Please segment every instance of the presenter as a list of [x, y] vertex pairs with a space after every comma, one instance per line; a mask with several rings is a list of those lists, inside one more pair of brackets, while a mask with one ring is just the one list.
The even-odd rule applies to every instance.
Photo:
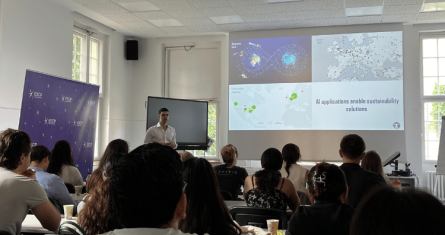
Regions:
[[177, 146], [176, 141], [176, 136], [175, 129], [167, 124], [169, 117], [169, 110], [166, 108], [161, 108], [159, 111], [159, 116], [158, 114], [159, 121], [157, 125], [151, 127], [147, 130], [146, 135], [144, 142], [144, 144], [153, 143], [157, 143], [168, 146], [172, 147], [174, 150]]

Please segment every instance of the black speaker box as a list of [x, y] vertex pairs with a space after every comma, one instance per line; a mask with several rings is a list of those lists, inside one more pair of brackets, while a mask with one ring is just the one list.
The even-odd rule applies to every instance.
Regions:
[[129, 60], [138, 60], [138, 41], [136, 40], [127, 40], [126, 43], [126, 59]]

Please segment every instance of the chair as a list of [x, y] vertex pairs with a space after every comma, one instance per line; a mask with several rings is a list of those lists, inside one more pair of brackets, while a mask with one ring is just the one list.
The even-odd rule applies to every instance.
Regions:
[[220, 193], [223, 198], [225, 201], [229, 200], [233, 200], [233, 199], [232, 195], [228, 192], [224, 190], [220, 190]]
[[236, 192], [240, 191], [240, 187], [241, 185], [238, 178], [237, 178], [233, 175], [229, 175], [217, 174], [217, 178], [220, 188], [221, 191], [225, 191], [231, 194], [231, 199], [225, 199], [224, 197], [224, 200], [237, 200], [237, 195], [233, 195], [232, 192]]
[[288, 225], [288, 221], [286, 211], [277, 209], [273, 209], [257, 207], [232, 207], [229, 211], [232, 217], [240, 226], [249, 225], [263, 228], [267, 228], [267, 219], [276, 219], [280, 220], [279, 225], [279, 229], [283, 229], [286, 230]]
[[69, 193], [71, 194], [75, 194], [75, 189], [74, 185], [73, 185], [69, 183], [65, 183], [65, 185], [67, 188]]
[[71, 221], [65, 221], [60, 225], [58, 231], [57, 229], [57, 234], [64, 235], [86, 235], [86, 232], [77, 224]]

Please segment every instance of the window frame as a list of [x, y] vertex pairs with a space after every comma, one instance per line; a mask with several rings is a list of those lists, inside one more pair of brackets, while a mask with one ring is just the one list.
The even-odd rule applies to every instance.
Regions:
[[[426, 151], [427, 147], [426, 138], [426, 122], [431, 122], [426, 120], [425, 119], [425, 112], [427, 103], [445, 103], [445, 95], [424, 95], [424, 70], [423, 63], [424, 59], [423, 54], [423, 41], [426, 39], [445, 39], [445, 35], [435, 34], [428, 34], [424, 35], [420, 35], [420, 60], [419, 64], [420, 72], [420, 86], [421, 101], [422, 129], [422, 135], [421, 133], [422, 141], [422, 163], [436, 163], [437, 159], [434, 160], [430, 159], [426, 159]], [[438, 122], [441, 127], [442, 122], [439, 118]], [[440, 135], [441, 128], [438, 129]], [[439, 73], [437, 76], [439, 80]], [[436, 141], [428, 141], [431, 142], [436, 142]], [[439, 139], [437, 142], [441, 140]]]
[[[81, 59], [80, 66], [80, 80], [78, 81], [85, 82], [87, 81], [86, 74], [87, 73], [86, 62], [84, 63], [81, 61], [87, 61], [87, 38], [87, 34], [77, 31], [79, 30], [74, 30], [73, 32], [73, 36], [75, 36], [80, 37], [82, 41], [80, 53], [80, 61]], [[75, 53], [75, 50], [74, 47], [72, 52]], [[72, 70], [72, 74], [74, 72], [73, 68]], [[76, 81], [78, 80], [72, 79]]]

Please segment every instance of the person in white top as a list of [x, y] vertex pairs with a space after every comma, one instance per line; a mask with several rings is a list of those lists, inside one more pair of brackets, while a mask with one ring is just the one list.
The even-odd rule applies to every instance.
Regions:
[[176, 141], [176, 136], [175, 129], [167, 124], [167, 123], [169, 119], [169, 110], [166, 108], [161, 108], [159, 111], [159, 116], [158, 114], [159, 121], [157, 125], [151, 127], [147, 130], [144, 142], [144, 144], [153, 143], [160, 143], [158, 144], [169, 146], [175, 149], [176, 149], [177, 146]]
[[56, 174], [66, 183], [72, 184], [74, 186], [83, 186], [83, 179], [81, 174], [77, 168], [74, 164], [72, 153], [72, 149], [69, 143], [64, 140], [59, 140], [54, 146], [51, 152], [51, 160], [46, 171], [49, 173]]
[[284, 160], [282, 168], [280, 172], [283, 178], [287, 178], [291, 180], [295, 187], [298, 192], [306, 192], [306, 184], [309, 170], [296, 163], [301, 159], [300, 150], [298, 146], [294, 144], [290, 143], [284, 146], [282, 150], [283, 160]]
[[48, 199], [45, 192], [36, 179], [35, 172], [29, 168], [31, 160], [30, 154], [31, 152], [31, 139], [26, 132], [10, 129], [8, 129], [0, 133], [0, 230], [5, 231], [12, 235], [20, 235], [22, 223], [30, 209], [44, 228], [53, 231], [57, 230], [60, 223], [61, 217], [58, 211]]
[[115, 164], [111, 173], [110, 189], [110, 198], [116, 218], [120, 223], [124, 229], [117, 229], [108, 233], [117, 235], [132, 234], [150, 234], [163, 235], [167, 234], [176, 235], [189, 234], [178, 231], [178, 225], [179, 221], [186, 218], [187, 201], [184, 191], [187, 184], [183, 179], [183, 165], [177, 152], [171, 148], [154, 143], [139, 146], [128, 154], [118, 160]]

